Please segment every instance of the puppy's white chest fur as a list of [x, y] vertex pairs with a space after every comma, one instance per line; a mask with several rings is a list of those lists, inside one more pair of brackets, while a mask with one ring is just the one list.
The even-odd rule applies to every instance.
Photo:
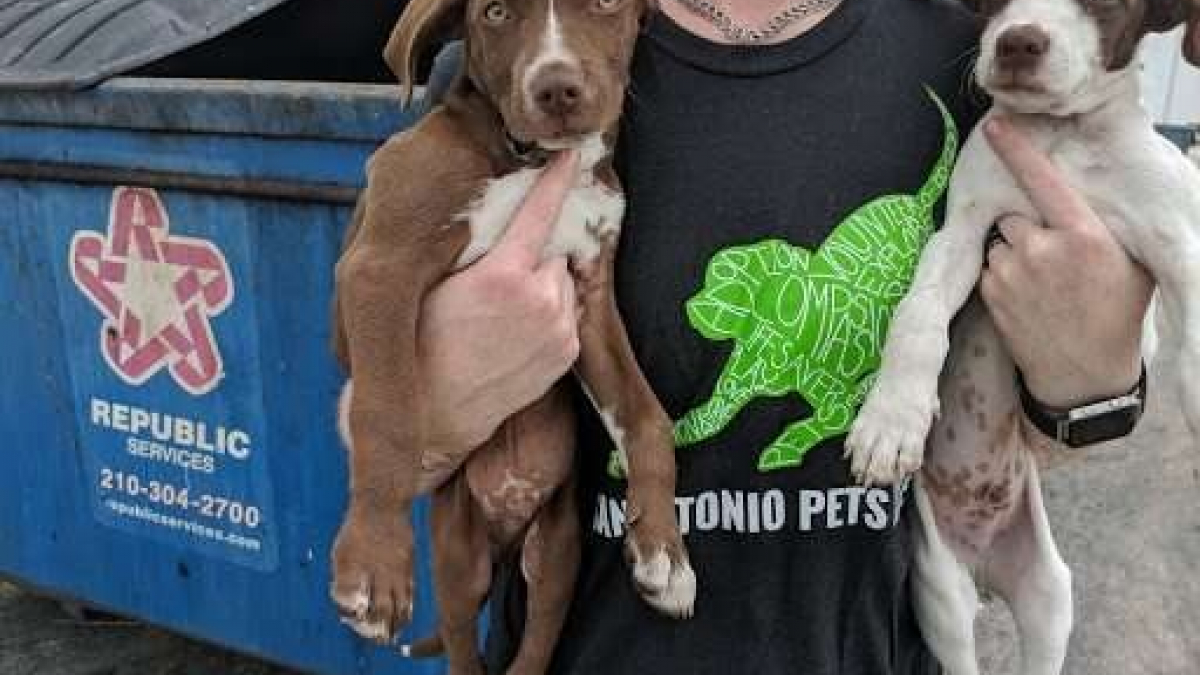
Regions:
[[[625, 206], [623, 195], [600, 182], [595, 175], [595, 167], [608, 152], [598, 135], [587, 138], [580, 150], [580, 177], [570, 190], [543, 254], [545, 258], [561, 255], [589, 262], [599, 254], [605, 242], [616, 238], [619, 233]], [[528, 168], [488, 181], [481, 196], [458, 218], [467, 222], [471, 232], [470, 240], [457, 261], [459, 267], [469, 265], [490, 250], [508, 226], [520, 205], [544, 169]]]

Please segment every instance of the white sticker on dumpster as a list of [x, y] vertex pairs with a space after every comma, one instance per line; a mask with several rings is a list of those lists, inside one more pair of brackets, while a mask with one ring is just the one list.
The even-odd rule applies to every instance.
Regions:
[[250, 294], [235, 296], [236, 278], [252, 278], [251, 234], [243, 227], [226, 227], [212, 218], [215, 197], [184, 195], [175, 199], [170, 217], [162, 197], [150, 188], [118, 187], [106, 204], [108, 219], [103, 230], [81, 229], [61, 234], [67, 264], [59, 271], [61, 308], [88, 485], [97, 518], [106, 525], [197, 550], [236, 563], [264, 570], [275, 569], [278, 561], [272, 492], [265, 452], [266, 429], [256, 307]]

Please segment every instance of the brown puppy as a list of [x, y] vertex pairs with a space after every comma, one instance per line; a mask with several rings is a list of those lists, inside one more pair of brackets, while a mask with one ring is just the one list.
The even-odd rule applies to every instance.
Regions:
[[434, 489], [432, 522], [440, 636], [454, 673], [480, 673], [475, 631], [475, 617], [488, 591], [493, 560], [506, 547], [521, 546], [522, 571], [529, 582], [528, 624], [512, 674], [544, 672], [568, 606], [578, 562], [578, 532], [570, 486], [574, 427], [564, 385], [510, 420], [459, 469], [456, 458], [430, 456], [425, 428], [417, 340], [423, 300], [431, 287], [491, 249], [537, 177], [548, 150], [578, 146], [582, 170], [555, 225], [545, 253], [568, 255], [586, 274], [581, 280], [580, 358], [575, 368], [628, 463], [629, 556], [639, 591], [650, 604], [673, 617], [691, 615], [696, 586], [674, 515], [675, 471], [671, 423], [637, 366], [612, 294], [611, 263], [624, 206], [608, 156], [623, 102], [632, 50], [649, 0], [414, 0], [406, 9], [387, 47], [387, 58], [411, 94], [414, 64], [426, 43], [460, 31], [466, 44], [466, 66], [444, 102], [412, 129], [389, 140], [368, 163], [368, 185], [337, 268], [336, 348], [351, 374], [341, 404], [342, 433], [352, 450], [350, 504], [333, 552], [333, 597], [351, 626], [366, 637], [387, 641], [411, 618], [413, 551], [410, 508], [417, 495]]

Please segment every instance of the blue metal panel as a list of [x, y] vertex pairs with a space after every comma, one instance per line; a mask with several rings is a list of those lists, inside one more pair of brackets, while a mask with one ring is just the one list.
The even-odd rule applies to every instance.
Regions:
[[83, 166], [133, 167], [147, 171], [182, 172], [199, 176], [214, 176], [325, 184], [358, 185], [362, 183], [363, 167], [360, 160], [376, 146], [367, 142], [334, 142], [304, 139], [261, 139], [249, 144], [243, 136], [172, 133], [155, 133], [105, 129], [43, 127], [0, 125], [0, 160], [12, 159]]
[[[341, 378], [328, 352], [328, 310], [334, 265], [350, 206], [172, 189], [121, 190], [115, 185], [60, 182], [43, 173], [36, 179], [0, 178], [0, 336], [5, 384], [0, 390], [0, 433], [5, 470], [0, 499], [0, 574], [294, 667], [333, 675], [442, 672], [440, 662], [411, 662], [360, 641], [339, 623], [328, 598], [328, 551], [345, 503], [346, 462], [334, 432], [334, 402]], [[303, 140], [248, 133], [262, 121], [226, 119], [215, 132], [185, 134], [153, 124], [191, 107], [192, 119], [204, 115], [206, 96], [202, 88], [192, 100], [177, 89], [163, 99], [147, 88], [138, 132], [90, 128], [85, 110], [112, 93], [103, 91], [53, 103], [62, 127], [44, 124], [36, 105], [7, 119], [0, 160], [51, 160], [61, 168], [80, 162], [135, 169], [158, 168], [227, 178], [355, 185], [374, 142], [355, 132], [340, 138], [319, 122], [307, 132], [299, 118], [288, 122]], [[415, 634], [432, 632], [434, 619], [427, 560], [421, 559]], [[338, 107], [355, 106], [355, 96], [322, 96], [310, 108], [314, 121], [336, 119]], [[260, 111], [297, 110], [294, 91], [285, 105], [277, 89], [255, 104]], [[186, 432], [164, 426], [167, 414], [190, 425]], [[421, 525], [418, 546], [428, 552], [427, 533]], [[396, 112], [392, 129], [409, 121]]]
[[11, 123], [98, 128], [131, 129], [276, 137], [374, 141], [387, 135], [410, 118], [400, 115], [398, 88], [372, 85], [254, 82], [252, 87], [245, 81], [127, 78], [111, 82], [86, 95], [87, 105], [80, 105], [80, 94], [72, 92], [4, 93], [0, 98], [0, 121]]

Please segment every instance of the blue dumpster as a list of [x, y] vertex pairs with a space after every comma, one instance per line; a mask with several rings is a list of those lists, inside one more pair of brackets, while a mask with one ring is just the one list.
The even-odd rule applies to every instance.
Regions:
[[[79, 600], [300, 669], [332, 675], [441, 672], [440, 662], [412, 662], [357, 639], [340, 624], [328, 598], [328, 552], [345, 503], [346, 463], [334, 430], [334, 404], [341, 377], [327, 347], [332, 271], [367, 156], [386, 136], [410, 123], [391, 87], [121, 78], [87, 92], [4, 93], [0, 99], [0, 348], [4, 354], [0, 398], [3, 475], [0, 492], [0, 575], [58, 596]], [[434, 629], [428, 565], [421, 565], [414, 635]], [[417, 545], [428, 550], [423, 528]]]

